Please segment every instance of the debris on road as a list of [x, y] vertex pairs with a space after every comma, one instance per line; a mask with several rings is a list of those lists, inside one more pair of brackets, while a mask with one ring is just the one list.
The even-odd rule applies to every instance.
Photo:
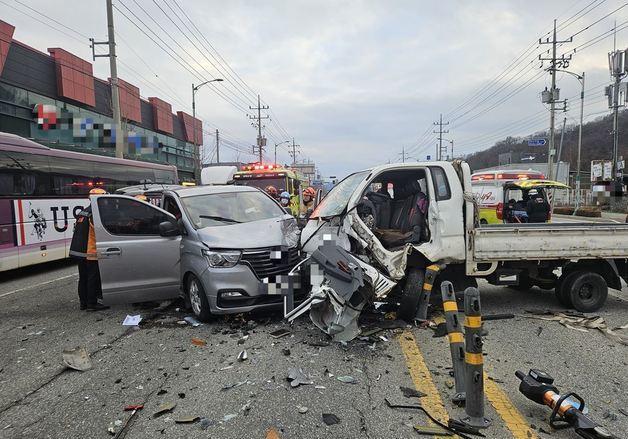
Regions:
[[188, 324], [194, 327], [197, 327], [202, 325], [202, 323], [198, 321], [195, 317], [191, 316], [186, 316], [185, 318], [184, 316], [184, 321]]
[[157, 418], [169, 412], [170, 412], [176, 407], [177, 403], [173, 402], [166, 402], [161, 404], [158, 408], [156, 412], [154, 412], [152, 416], [153, 418]]
[[283, 348], [282, 351], [283, 355], [286, 356], [290, 356], [291, 354], [291, 350], [288, 348]]
[[612, 330], [608, 328], [608, 326], [603, 318], [599, 316], [593, 316], [589, 317], [580, 313], [574, 313], [558, 312], [539, 310], [526, 310], [525, 312], [532, 315], [525, 315], [523, 317], [549, 321], [557, 321], [564, 326], [570, 329], [586, 333], [590, 329], [597, 329], [611, 340], [628, 346], [628, 335], [620, 334], [614, 331], [625, 327], [619, 327]]
[[324, 413], [323, 412], [322, 417], [324, 423], [329, 426], [334, 425], [340, 423], [340, 418], [334, 414], [330, 413]]
[[207, 342], [204, 340], [200, 338], [194, 337], [191, 338], [191, 343], [196, 346], [202, 347], [207, 345]]
[[178, 424], [186, 424], [193, 423], [197, 422], [201, 418], [198, 416], [185, 416], [174, 419], [176, 420], [173, 421]]
[[302, 369], [298, 368], [289, 368], [287, 379], [290, 383], [291, 387], [295, 388], [301, 385], [310, 385], [314, 382], [304, 373]]
[[80, 371], [84, 371], [92, 369], [92, 363], [88, 352], [85, 347], [77, 347], [73, 349], [67, 349], [62, 352], [62, 360], [64, 365], [69, 368]]
[[309, 408], [305, 406], [297, 405], [296, 407], [298, 411], [300, 414], [304, 414], [308, 412]]
[[129, 405], [125, 406], [123, 410], [126, 411], [131, 411], [140, 410], [144, 408], [144, 405], [142, 404], [139, 404], [135, 405]]
[[[544, 371], [537, 369], [530, 369], [527, 375], [521, 370], [515, 371], [515, 375], [520, 381], [519, 390], [525, 397], [538, 404], [547, 406], [553, 411], [548, 421], [552, 427], [561, 423], [561, 428], [572, 427], [581, 437], [602, 438], [613, 438], [612, 434], [584, 414], [585, 402], [580, 396], [573, 392], [560, 394], [558, 388], [554, 386], [554, 378]], [[607, 411], [604, 417], [606, 418], [612, 415]], [[618, 415], [614, 414], [616, 420]]]
[[240, 381], [242, 382], [238, 382], [226, 385], [221, 388], [221, 391], [225, 391], [230, 389], [238, 387], [247, 383], [249, 381]]
[[274, 338], [280, 338], [285, 336], [291, 333], [292, 332], [284, 328], [282, 328], [277, 330], [276, 330], [269, 333], [270, 336]]
[[210, 426], [212, 426], [216, 424], [216, 421], [211, 420], [205, 417], [201, 417], [199, 421], [200, 428], [203, 430], [207, 430]]
[[395, 404], [391, 403], [387, 398], [384, 398], [385, 403], [389, 408], [396, 409], [414, 409], [418, 410], [422, 412], [435, 424], [445, 430], [449, 432], [456, 433], [460, 438], [465, 439], [471, 439], [470, 437], [444, 423], [437, 419], [426, 410], [423, 406], [419, 405]]
[[224, 416], [222, 422], [227, 422], [237, 417], [237, 414], [228, 414]]
[[436, 338], [443, 337], [448, 333], [445, 321], [437, 324], [435, 328], [433, 328], [434, 332], [432, 338]]
[[420, 398], [426, 396], [426, 394], [417, 390], [416, 389], [402, 386], [399, 387], [404, 397], [409, 398], [415, 397]]
[[141, 315], [126, 315], [126, 316], [122, 324], [124, 326], [138, 326], [142, 319]]
[[447, 431], [442, 428], [438, 426], [418, 425], [414, 425], [413, 428], [416, 432], [422, 435], [445, 436], [453, 436], [454, 433]]
[[242, 362], [246, 361], [248, 358], [248, 354], [246, 350], [244, 350], [240, 352], [237, 357], [237, 361]]
[[356, 384], [358, 383], [357, 379], [351, 376], [345, 375], [347, 376], [338, 376], [337, 379], [338, 380], [346, 384]]
[[510, 313], [504, 313], [502, 314], [483, 315], [482, 317], [482, 321], [492, 321], [497, 320], [514, 319], [515, 315]]
[[281, 439], [281, 436], [280, 436], [278, 431], [273, 427], [269, 427], [266, 433], [266, 439]]
[[107, 430], [111, 435], [117, 435], [121, 428], [123, 423], [122, 420], [116, 420], [111, 422], [110, 422], [108, 427]]

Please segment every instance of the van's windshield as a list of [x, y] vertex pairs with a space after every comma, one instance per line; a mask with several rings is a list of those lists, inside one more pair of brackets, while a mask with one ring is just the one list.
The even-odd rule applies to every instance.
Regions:
[[311, 218], [324, 218], [339, 215], [343, 212], [346, 207], [351, 196], [360, 183], [369, 175], [370, 171], [363, 171], [348, 176], [334, 187], [321, 202], [311, 215]]
[[236, 192], [199, 195], [180, 198], [182, 203], [193, 225], [196, 229], [257, 221], [284, 216], [285, 212], [264, 193], [256, 191]]

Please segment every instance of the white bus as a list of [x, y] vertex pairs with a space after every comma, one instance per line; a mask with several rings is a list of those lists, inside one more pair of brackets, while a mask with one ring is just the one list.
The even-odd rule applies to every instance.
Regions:
[[102, 188], [111, 193], [119, 188], [149, 181], [155, 183], [178, 184], [177, 168], [172, 166], [52, 149], [32, 141], [10, 134], [0, 132], [0, 271], [66, 258], [68, 254], [76, 216], [81, 209], [88, 204], [88, 192], [94, 188]]

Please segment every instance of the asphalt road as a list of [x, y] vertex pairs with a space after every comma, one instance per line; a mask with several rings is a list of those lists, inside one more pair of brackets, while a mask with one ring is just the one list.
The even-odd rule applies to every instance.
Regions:
[[[357, 340], [345, 346], [329, 342], [305, 317], [289, 328], [278, 314], [223, 318], [196, 328], [178, 323], [186, 314], [176, 303], [163, 310], [125, 306], [98, 313], [78, 311], [75, 268], [66, 264], [55, 264], [2, 275], [0, 286], [0, 389], [0, 438], [107, 438], [109, 423], [131, 416], [122, 410], [128, 404], [145, 404], [125, 429], [126, 438], [180, 437], [265, 438], [269, 429], [275, 429], [281, 438], [415, 438], [412, 425], [429, 423], [425, 415], [414, 410], [389, 409], [383, 399], [409, 404], [417, 402], [403, 397], [398, 386], [415, 387], [429, 394], [422, 399], [423, 406], [435, 415], [443, 411], [456, 418], [463, 412], [451, 404], [451, 380], [447, 368], [451, 365], [446, 338], [432, 338], [433, 330], [416, 328], [381, 331], [385, 339]], [[481, 284], [483, 313], [516, 313], [515, 319], [485, 322], [485, 368], [488, 376], [486, 414], [494, 423], [486, 432], [488, 438], [574, 438], [573, 431], [552, 432], [547, 422], [549, 411], [518, 394], [515, 369], [542, 368], [554, 375], [559, 389], [575, 391], [585, 398], [593, 417], [621, 438], [628, 437], [628, 417], [619, 411], [628, 409], [628, 347], [608, 339], [598, 331], [580, 332], [553, 322], [522, 317], [524, 308], [560, 309], [551, 293], [535, 289], [527, 293]], [[614, 293], [600, 314], [611, 327], [628, 323], [628, 291]], [[83, 345], [90, 352], [94, 369], [82, 372], [65, 369], [61, 364], [61, 350]], [[289, 367], [302, 368], [315, 384], [291, 388], [286, 379]], [[142, 314], [140, 330], [129, 330], [121, 325], [126, 314]], [[175, 409], [159, 417], [152, 417], [162, 403], [176, 403]], [[269, 333], [285, 326], [292, 334], [277, 340]], [[175, 423], [187, 417], [206, 417], [206, 431], [199, 422]], [[327, 426], [322, 420], [323, 414], [336, 414], [340, 423]], [[356, 384], [343, 384], [337, 376], [354, 376]], [[235, 357], [245, 349], [249, 359], [240, 363]], [[192, 344], [193, 336], [208, 342], [204, 347]], [[305, 413], [299, 413], [299, 407], [308, 407]]]

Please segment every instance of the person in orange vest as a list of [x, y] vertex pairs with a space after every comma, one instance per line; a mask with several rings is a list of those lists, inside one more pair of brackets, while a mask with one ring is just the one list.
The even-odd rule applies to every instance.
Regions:
[[[99, 297], [102, 297], [100, 276], [97, 259], [96, 242], [92, 216], [91, 205], [79, 212], [77, 218], [71, 243], [69, 253], [71, 257], [78, 259], [79, 280], [78, 289], [81, 310], [100, 311], [110, 308], [98, 302]], [[90, 190], [90, 195], [106, 194], [105, 190], [98, 188]]]

